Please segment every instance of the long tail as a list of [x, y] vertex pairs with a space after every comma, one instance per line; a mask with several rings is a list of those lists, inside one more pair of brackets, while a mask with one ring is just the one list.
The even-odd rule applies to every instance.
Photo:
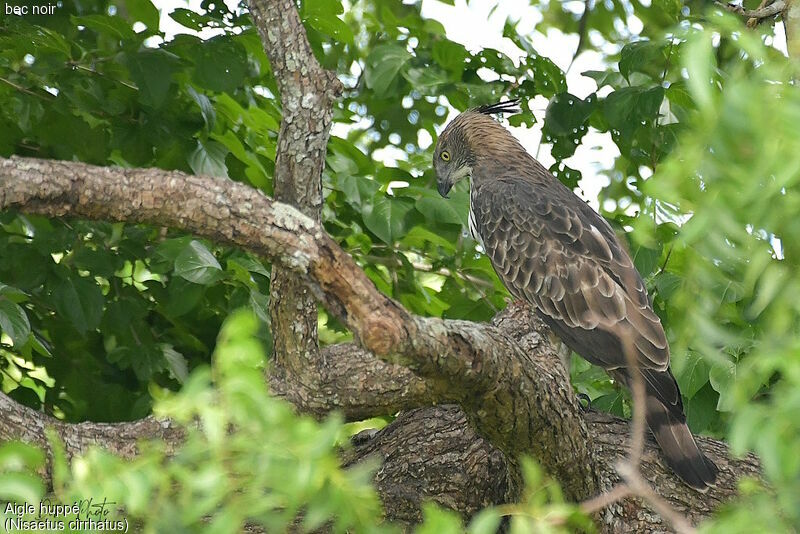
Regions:
[[694, 489], [703, 492], [715, 484], [718, 471], [717, 466], [702, 453], [686, 423], [677, 383], [669, 371], [661, 372], [646, 370], [642, 373], [645, 377], [646, 401], [646, 420], [664, 454], [667, 463], [678, 476]]

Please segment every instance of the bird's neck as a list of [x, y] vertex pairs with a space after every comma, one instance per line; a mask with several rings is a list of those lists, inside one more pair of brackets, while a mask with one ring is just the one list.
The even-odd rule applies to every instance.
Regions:
[[516, 177], [521, 178], [541, 176], [544, 167], [527, 152], [512, 136], [514, 144], [486, 146], [476, 154], [472, 168], [472, 184], [478, 188], [484, 181], [490, 181], [502, 177]]

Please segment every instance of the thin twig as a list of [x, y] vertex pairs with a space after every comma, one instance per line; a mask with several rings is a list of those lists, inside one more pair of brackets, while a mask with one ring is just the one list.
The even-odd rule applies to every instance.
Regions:
[[581, 503], [580, 506], [581, 511], [586, 514], [592, 514], [630, 495], [631, 491], [627, 484], [623, 483], [615, 486], [611, 489]]
[[653, 490], [651, 486], [642, 478], [637, 465], [635, 468], [626, 461], [622, 461], [617, 464], [616, 468], [618, 472], [622, 477], [631, 492], [642, 499], [648, 504], [664, 519], [670, 522], [670, 523], [678, 534], [692, 534], [697, 530], [665, 500]]
[[43, 95], [36, 92], [32, 91], [9, 80], [0, 76], [0, 81], [5, 83], [17, 90], [21, 92], [44, 100], [48, 100], [55, 97], [49, 93], [45, 93], [49, 96], [46, 97]]
[[643, 479], [639, 470], [646, 434], [646, 394], [644, 380], [637, 358], [637, 353], [634, 342], [634, 334], [629, 328], [621, 338], [622, 346], [627, 365], [625, 378], [632, 393], [633, 403], [633, 411], [630, 428], [630, 447], [628, 457], [619, 461], [615, 467], [623, 481], [609, 490], [591, 499], [581, 502], [580, 509], [589, 514], [594, 513], [628, 496], [635, 496], [640, 498], [651, 507], [680, 534], [693, 534], [695, 530], [688, 521], [652, 489], [648, 482]]
[[569, 73], [575, 61], [583, 49], [587, 38], [588, 18], [592, 5], [592, 0], [585, 0], [584, 11], [581, 16], [578, 27], [579, 41], [574, 54], [564, 74]]
[[136, 85], [107, 75], [93, 68], [78, 63], [72, 62], [67, 63], [74, 68], [80, 70], [90, 73], [121, 84], [122, 85], [131, 89], [138, 91], [139, 89]]
[[629, 386], [631, 390], [633, 401], [633, 410], [631, 422], [631, 445], [629, 454], [628, 463], [638, 471], [640, 461], [644, 446], [646, 431], [645, 407], [646, 399], [644, 380], [640, 370], [632, 333], [628, 330], [622, 338], [622, 348], [627, 363], [630, 382]]
[[749, 19], [765, 19], [776, 15], [784, 11], [786, 5], [785, 0], [776, 0], [775, 2], [760, 9], [750, 10], [744, 9], [741, 5], [727, 4], [716, 0], [714, 4], [728, 11]]

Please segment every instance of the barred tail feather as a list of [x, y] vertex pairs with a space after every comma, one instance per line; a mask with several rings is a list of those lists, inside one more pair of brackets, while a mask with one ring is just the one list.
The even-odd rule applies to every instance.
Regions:
[[670, 468], [688, 485], [701, 492], [705, 492], [715, 484], [718, 468], [712, 461], [707, 458], [699, 448], [685, 421], [678, 418], [663, 404], [655, 397], [648, 395], [646, 405], [646, 420], [658, 443]]

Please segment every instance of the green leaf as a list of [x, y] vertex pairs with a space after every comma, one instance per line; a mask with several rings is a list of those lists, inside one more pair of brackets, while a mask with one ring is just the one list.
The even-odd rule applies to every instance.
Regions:
[[536, 94], [548, 97], [567, 91], [567, 85], [565, 76], [562, 70], [550, 59], [538, 54], [528, 56], [528, 63], [532, 69], [533, 79]]
[[0, 473], [11, 471], [20, 471], [28, 469], [36, 469], [44, 465], [45, 457], [41, 450], [32, 445], [16, 441], [10, 441], [0, 445]]
[[15, 287], [4, 284], [0, 281], [0, 297], [5, 297], [12, 301], [17, 303], [27, 301], [29, 296], [23, 291]]
[[408, 68], [403, 74], [406, 80], [414, 87], [421, 90], [426, 91], [433, 87], [447, 83], [449, 79], [448, 75], [442, 71], [434, 67], [426, 67], [424, 68]]
[[187, 160], [194, 173], [198, 175], [203, 175], [221, 178], [228, 178], [228, 170], [225, 160], [230, 151], [225, 145], [216, 141], [198, 141], [197, 146], [194, 152], [188, 156]]
[[594, 79], [596, 81], [598, 90], [602, 89], [604, 86], [608, 85], [615, 88], [619, 88], [625, 85], [625, 81], [622, 75], [615, 71], [601, 71], [589, 70], [581, 73], [581, 75]]
[[460, 516], [453, 511], [444, 509], [435, 504], [430, 502], [425, 502], [422, 507], [423, 517], [423, 523], [416, 528], [416, 534], [459, 534], [464, 531], [462, 522]]
[[409, 201], [401, 199], [389, 197], [382, 193], [378, 193], [363, 209], [363, 218], [365, 226], [384, 242], [391, 245], [405, 233], [406, 229], [405, 218], [413, 208], [413, 204]]
[[464, 61], [468, 55], [468, 53], [463, 45], [447, 40], [438, 40], [433, 43], [432, 52], [433, 58], [443, 69], [454, 71], [461, 71], [464, 67]]
[[665, 300], [669, 299], [674, 294], [676, 290], [680, 288], [683, 282], [682, 278], [668, 271], [665, 271], [658, 274], [654, 279], [656, 288], [660, 297]]
[[676, 358], [673, 356], [675, 376], [680, 386], [681, 391], [684, 396], [691, 398], [704, 386], [709, 382], [709, 373], [710, 367], [699, 354], [689, 351], [684, 358]]
[[353, 43], [354, 36], [350, 27], [341, 20], [337, 15], [342, 14], [344, 10], [339, 0], [315, 0], [311, 1], [303, 2], [302, 18], [304, 22], [321, 33], [335, 39], [349, 44]]
[[140, 93], [140, 98], [142, 102], [155, 108], [161, 108], [167, 100], [172, 82], [172, 76], [178, 70], [179, 66], [177, 57], [161, 49], [153, 49], [145, 48], [134, 54], [128, 54], [126, 58], [131, 77], [138, 86]]
[[44, 485], [40, 478], [32, 474], [15, 472], [10, 473], [0, 473], [0, 499], [4, 502], [27, 502], [31, 503], [38, 502], [44, 494]]
[[163, 343], [159, 345], [162, 351], [163, 356], [166, 361], [171, 374], [179, 383], [183, 384], [186, 380], [188, 376], [188, 367], [186, 359], [180, 352], [176, 351], [172, 344]]
[[590, 95], [584, 100], [567, 93], [560, 93], [552, 98], [547, 108], [543, 133], [545, 141], [553, 143], [553, 156], [559, 160], [572, 156], [580, 141], [588, 130], [588, 120], [596, 106], [596, 98], [594, 94]]
[[168, 16], [178, 23], [186, 27], [196, 31], [200, 31], [207, 25], [214, 22], [214, 18], [210, 16], [201, 14], [186, 8], [177, 8], [170, 12]]
[[410, 60], [412, 56], [404, 47], [393, 44], [383, 44], [374, 48], [367, 59], [365, 75], [365, 80], [368, 87], [379, 94], [385, 93], [400, 71], [406, 63]]
[[251, 308], [259, 319], [266, 324], [270, 324], [269, 301], [269, 295], [261, 293], [255, 290], [251, 290], [249, 296], [249, 303]]
[[101, 320], [105, 301], [101, 289], [92, 279], [77, 277], [64, 279], [53, 289], [52, 296], [57, 313], [62, 317], [67, 318], [75, 329], [81, 334], [96, 329]]
[[503, 517], [499, 510], [491, 508], [488, 508], [481, 511], [473, 517], [469, 524], [468, 533], [471, 534], [495, 534], [499, 528]]
[[151, 34], [158, 33], [159, 27], [160, 15], [158, 10], [150, 0], [124, 0], [124, 3], [131, 20], [141, 22], [147, 26]]
[[642, 246], [636, 246], [633, 252], [633, 259], [634, 265], [641, 275], [645, 277], [652, 273], [657, 268], [659, 260], [661, 257], [661, 250], [656, 250]]
[[714, 364], [709, 371], [709, 381], [714, 390], [719, 393], [719, 400], [717, 406], [718, 411], [732, 411], [736, 405], [735, 401], [734, 384], [736, 379], [737, 367], [733, 362], [728, 361]]
[[613, 414], [621, 417], [624, 416], [624, 406], [623, 402], [624, 396], [623, 392], [618, 391], [613, 393], [604, 395], [593, 400], [591, 404], [593, 408]]
[[72, 22], [77, 26], [83, 26], [99, 33], [106, 34], [121, 40], [128, 40], [133, 38], [137, 35], [133, 30], [131, 24], [118, 16], [93, 14], [79, 17], [73, 16], [71, 18]]
[[0, 330], [11, 338], [12, 342], [17, 349], [25, 344], [30, 334], [30, 324], [26, 313], [20, 306], [4, 297], [0, 297]]
[[652, 121], [657, 117], [659, 109], [664, 97], [664, 88], [659, 86], [648, 89], [637, 86], [619, 89], [609, 94], [603, 102], [602, 108], [604, 117], [612, 128], [621, 132], [623, 136], [628, 136], [635, 130], [641, 126], [641, 121]]
[[430, 223], [435, 224], [448, 223], [462, 225], [468, 225], [466, 219], [469, 215], [460, 212], [453, 203], [443, 198], [436, 198], [432, 196], [420, 198], [416, 203], [416, 209], [422, 213]]
[[707, 382], [687, 401], [685, 409], [687, 417], [687, 422], [692, 432], [697, 433], [705, 431], [717, 416], [715, 408], [718, 402], [718, 395]]
[[209, 285], [218, 279], [222, 269], [220, 264], [212, 253], [199, 241], [193, 240], [189, 244], [178, 256], [175, 260], [175, 274], [193, 283], [204, 285]]
[[632, 72], [641, 72], [647, 74], [656, 79], [660, 79], [664, 67], [665, 61], [663, 50], [665, 43], [662, 41], [655, 41], [643, 40], [626, 44], [623, 48], [620, 54], [619, 69], [620, 72], [627, 80]]
[[199, 107], [208, 131], [213, 130], [216, 120], [216, 113], [210, 99], [205, 95], [196, 91], [193, 87], [188, 86], [186, 90]]
[[232, 93], [241, 86], [247, 73], [247, 53], [241, 44], [230, 36], [224, 35], [203, 42], [193, 50], [193, 59], [195, 66], [192, 79], [197, 84], [211, 91]]
[[160, 303], [164, 306], [163, 310], [166, 315], [171, 318], [177, 318], [186, 314], [197, 307], [201, 301], [205, 293], [205, 287], [180, 277], [173, 277], [169, 280], [168, 287], [167, 298], [162, 298]]
[[716, 64], [712, 42], [711, 35], [707, 33], [701, 33], [694, 36], [686, 45], [683, 52], [684, 65], [689, 74], [686, 82], [690, 93], [700, 109], [709, 109], [712, 105], [712, 70]]

